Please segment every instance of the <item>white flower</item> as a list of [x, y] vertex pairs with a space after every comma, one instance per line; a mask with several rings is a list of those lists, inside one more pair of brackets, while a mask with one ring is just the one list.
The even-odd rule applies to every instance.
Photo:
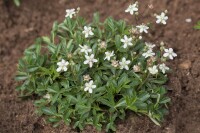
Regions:
[[149, 27], [143, 24], [141, 25], [135, 26], [138, 28], [140, 32], [141, 33], [146, 32], [144, 33], [148, 33], [147, 29], [148, 31]]
[[80, 45], [78, 46], [82, 48], [81, 49], [80, 52], [84, 52], [87, 56], [88, 54], [88, 53], [92, 52], [92, 49], [88, 47], [90, 46], [85, 45], [83, 46]]
[[87, 92], [92, 93], [93, 89], [96, 88], [96, 85], [93, 84], [93, 80], [92, 80], [89, 82], [85, 83], [85, 86], [84, 91], [89, 91]]
[[112, 52], [111, 52], [105, 52], [106, 57], [103, 59], [106, 60], [106, 58], [109, 62], [111, 60], [109, 59], [115, 55], [113, 50]]
[[152, 66], [154, 67], [149, 67], [148, 69], [150, 73], [154, 75], [158, 73], [158, 70], [156, 65]]
[[81, 33], [85, 34], [85, 38], [89, 38], [87, 37], [92, 36], [95, 34], [92, 32], [92, 28], [90, 27], [84, 26], [84, 31]]
[[129, 39], [125, 34], [124, 39], [120, 39], [122, 40], [120, 41], [124, 43], [124, 46], [122, 47], [126, 48], [128, 45], [131, 46], [133, 45], [131, 41], [132, 41], [132, 40], [131, 36]]
[[125, 60], [127, 59], [123, 57], [121, 62], [119, 62], [120, 66], [120, 69], [124, 69], [129, 70], [128, 64], [130, 64], [130, 60]]
[[166, 71], [169, 70], [169, 67], [168, 67], [163, 63], [159, 65], [159, 69], [161, 70], [164, 75]]
[[172, 51], [174, 50], [171, 48], [167, 49], [164, 49], [165, 53], [162, 55], [167, 58], [167, 57], [172, 60], [174, 60], [172, 59], [178, 55]]
[[128, 5], [130, 6], [124, 11], [126, 12], [130, 12], [131, 16], [132, 15], [136, 12], [138, 11], [138, 2], [133, 3], [135, 4]]
[[142, 54], [142, 56], [144, 56], [146, 58], [154, 56], [156, 54], [151, 50], [153, 49], [149, 49], [148, 51]]
[[68, 9], [67, 8], [65, 17], [69, 17], [72, 18], [75, 13], [75, 9]]
[[85, 59], [84, 64], [89, 64], [90, 69], [92, 67], [94, 62], [97, 62], [97, 59], [94, 59], [94, 54], [89, 55], [91, 56], [85, 55], [86, 61]]
[[155, 46], [155, 44], [145, 42], [145, 44], [148, 50], [152, 50]]
[[156, 15], [157, 21], [155, 22], [159, 24], [160, 23], [161, 23], [165, 25], [167, 20], [168, 20], [168, 16], [166, 16], [166, 15], [163, 11], [160, 15]]
[[69, 62], [64, 60], [63, 58], [61, 61], [57, 63], [58, 67], [56, 70], [58, 72], [62, 71], [63, 69], [63, 71], [67, 71], [67, 65], [68, 67]]

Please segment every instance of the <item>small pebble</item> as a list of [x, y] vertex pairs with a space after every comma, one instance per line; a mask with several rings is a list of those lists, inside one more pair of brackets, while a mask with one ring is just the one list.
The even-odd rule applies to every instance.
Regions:
[[191, 23], [192, 21], [192, 19], [190, 18], [188, 18], [184, 20], [188, 23]]
[[191, 68], [192, 63], [190, 62], [192, 61], [187, 60], [179, 64], [179, 68], [182, 69], [186, 69], [184, 70]]

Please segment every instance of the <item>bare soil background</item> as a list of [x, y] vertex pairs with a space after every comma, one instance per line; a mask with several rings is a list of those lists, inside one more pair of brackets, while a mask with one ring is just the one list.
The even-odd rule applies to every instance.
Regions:
[[[38, 116], [34, 113], [35, 109], [33, 103], [33, 98], [26, 100], [18, 99], [18, 93], [15, 91], [16, 83], [13, 79], [17, 68], [18, 59], [23, 56], [23, 51], [34, 42], [35, 38], [44, 35], [49, 35], [52, 25], [55, 20], [62, 21], [65, 15], [65, 9], [79, 7], [81, 8], [80, 15], [86, 17], [90, 21], [94, 12], [99, 12], [103, 21], [107, 16], [112, 16], [116, 19], [126, 19], [128, 23], [135, 23], [134, 18], [124, 12], [124, 11], [132, 0], [22, 0], [21, 6], [18, 8], [13, 4], [12, 0], [0, 0], [0, 133], [74, 133], [78, 132], [69, 126], [63, 125], [57, 128], [53, 128], [50, 124], [46, 124], [44, 118]], [[168, 25], [164, 26], [155, 26], [150, 35], [146, 36], [147, 40], [157, 43], [161, 41], [166, 42], [168, 47], [173, 47], [179, 56], [174, 61], [169, 63], [170, 67], [172, 67], [174, 71], [170, 75], [170, 80], [167, 85], [169, 89], [169, 95], [172, 99], [172, 102], [169, 107], [170, 112], [167, 116], [161, 127], [154, 125], [147, 117], [139, 116], [133, 113], [128, 112], [126, 119], [123, 121], [117, 121], [117, 132], [120, 133], [200, 133], [200, 31], [194, 30], [193, 27], [197, 20], [200, 20], [200, 0], [144, 0], [140, 2], [143, 21], [137, 22], [140, 23], [149, 20], [155, 21], [154, 15], [149, 16], [148, 13], [159, 13], [165, 9], [169, 11], [169, 18]], [[97, 132], [93, 127], [87, 126], [83, 132], [88, 133]], [[187, 23], [184, 19], [191, 18], [193, 22]], [[153, 9], [148, 8], [148, 4], [153, 4]]]

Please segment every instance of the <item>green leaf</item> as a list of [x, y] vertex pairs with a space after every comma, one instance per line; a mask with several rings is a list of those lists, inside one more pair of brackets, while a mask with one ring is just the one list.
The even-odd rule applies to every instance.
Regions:
[[53, 105], [56, 101], [57, 103], [58, 97], [61, 95], [58, 93], [54, 95], [51, 100], [52, 100], [52, 103]]
[[165, 104], [170, 102], [172, 100], [168, 97], [164, 97], [166, 98], [162, 98], [160, 101], [160, 103]]
[[194, 29], [200, 30], [200, 20], [199, 22], [198, 20], [197, 25], [194, 26]]
[[99, 13], [94, 13], [93, 18], [93, 23], [98, 24], [99, 22]]
[[156, 125], [160, 126], [160, 123], [154, 118], [152, 113], [150, 111], [148, 115], [149, 117]]
[[49, 37], [45, 36], [43, 36], [42, 39], [43, 42], [47, 44], [51, 44], [51, 41]]
[[125, 21], [120, 20], [117, 24], [118, 24], [118, 28], [121, 34], [123, 34], [125, 30], [126, 26], [126, 25]]
[[50, 44], [48, 44], [47, 48], [48, 48], [50, 52], [55, 53], [57, 48], [56, 45]]
[[70, 39], [70, 40], [67, 45], [67, 48], [68, 52], [71, 52], [72, 48], [72, 45], [73, 39]]
[[44, 107], [41, 109], [44, 114], [49, 115], [56, 115], [57, 112], [56, 111], [55, 107], [50, 107], [52, 108], [48, 107]]
[[118, 50], [122, 49], [121, 40], [121, 39], [120, 35], [116, 35], [115, 38], [115, 44]]
[[126, 107], [126, 100], [123, 98], [119, 100], [115, 106], [115, 108], [120, 107]]
[[116, 105], [112, 102], [114, 101], [110, 101], [104, 98], [99, 97], [101, 98], [97, 99], [98, 102], [102, 103], [102, 104], [107, 106], [111, 108], [112, 108]]
[[15, 79], [16, 81], [20, 81], [28, 79], [28, 75], [25, 73], [21, 73], [17, 75], [16, 75]]
[[54, 83], [53, 85], [49, 86], [48, 87], [48, 91], [54, 93], [59, 93], [59, 87], [58, 83]]
[[56, 22], [54, 22], [51, 33], [51, 40], [54, 44], [55, 40], [55, 36], [57, 35], [58, 26], [58, 23]]
[[51, 117], [47, 120], [50, 122], [55, 123], [60, 121], [61, 119], [57, 117]]
[[130, 105], [132, 106], [128, 106], [127, 108], [135, 112], [139, 111], [138, 110], [138, 108], [134, 105]]
[[20, 0], [13, 0], [15, 4], [15, 5], [19, 7], [20, 5]]
[[138, 95], [139, 100], [143, 102], [147, 100], [150, 96], [150, 94], [146, 92], [142, 93], [139, 97]]
[[39, 67], [37, 66], [29, 66], [27, 70], [28, 72], [32, 72], [36, 71]]

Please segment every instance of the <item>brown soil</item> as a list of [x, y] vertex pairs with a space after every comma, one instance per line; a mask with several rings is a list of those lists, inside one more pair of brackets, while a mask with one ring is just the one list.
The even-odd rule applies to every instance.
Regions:
[[[55, 20], [62, 21], [64, 18], [66, 8], [81, 7], [81, 12], [80, 14], [90, 20], [94, 11], [98, 11], [104, 20], [107, 16], [112, 16], [117, 19], [124, 18], [130, 22], [135, 20], [129, 15], [124, 13], [124, 10], [131, 1], [125, 0], [65, 0], [22, 0], [22, 5], [18, 8], [13, 5], [12, 0], [0, 0], [0, 7], [0, 78], [0, 132], [3, 133], [59, 133], [68, 133], [77, 132], [70, 127], [63, 125], [57, 128], [54, 128], [50, 125], [45, 123], [44, 118], [36, 115], [34, 111], [33, 99], [23, 100], [19, 98], [17, 92], [15, 91], [16, 83], [13, 79], [16, 72], [16, 66], [19, 58], [22, 57], [24, 50], [33, 43], [35, 38], [40, 36], [49, 34], [53, 23]], [[147, 118], [142, 116], [137, 116], [133, 113], [129, 113], [124, 121], [119, 120], [117, 123], [117, 132], [120, 133], [200, 133], [200, 68], [200, 31], [193, 30], [193, 26], [200, 18], [200, 0], [158, 0], [143, 0], [141, 3], [141, 8], [143, 11], [144, 23], [149, 17], [145, 14], [152, 12], [157, 12], [158, 13], [164, 9], [168, 9], [170, 18], [167, 26], [156, 26], [155, 28], [147, 38], [151, 41], [157, 42], [162, 41], [167, 42], [167, 45], [174, 48], [178, 55], [174, 62], [171, 62], [170, 65], [174, 71], [170, 76], [170, 80], [168, 84], [169, 90], [169, 95], [172, 99], [172, 103], [169, 107], [170, 112], [163, 123], [161, 128], [155, 125]], [[87, 126], [83, 132], [87, 133], [96, 132], [94, 128]], [[151, 10], [146, 8], [147, 5], [152, 3], [155, 8]], [[191, 18], [193, 22], [189, 23], [185, 22], [186, 18]]]

